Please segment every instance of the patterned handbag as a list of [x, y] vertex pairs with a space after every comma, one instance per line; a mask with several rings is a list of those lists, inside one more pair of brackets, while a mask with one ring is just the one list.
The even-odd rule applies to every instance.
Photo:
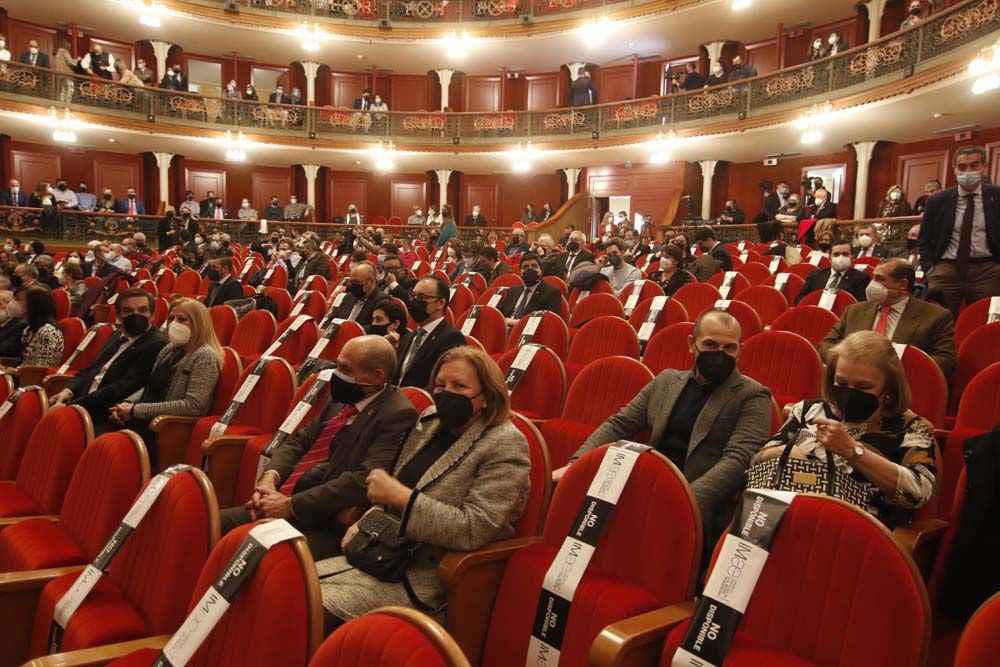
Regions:
[[767, 489], [819, 494], [838, 498], [868, 512], [872, 492], [871, 486], [848, 475], [837, 471], [834, 465], [832, 455], [827, 451], [825, 463], [815, 459], [791, 459], [790, 454], [794, 443], [789, 443], [785, 447], [780, 457], [772, 458], [754, 465], [748, 471], [748, 488]]

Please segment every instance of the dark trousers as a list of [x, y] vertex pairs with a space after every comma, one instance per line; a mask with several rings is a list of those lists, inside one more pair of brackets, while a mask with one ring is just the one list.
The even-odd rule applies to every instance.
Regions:
[[989, 296], [1000, 296], [1000, 262], [982, 262], [969, 265], [967, 276], [963, 280], [958, 274], [956, 264], [949, 262], [938, 262], [928, 276], [928, 289], [932, 292], [939, 292], [944, 306], [957, 316], [963, 300], [967, 304]]
[[[291, 524], [304, 534], [313, 557], [316, 561], [342, 555], [341, 542], [346, 528], [339, 525], [318, 529], [305, 529], [294, 519], [289, 519]], [[235, 528], [252, 522], [249, 512], [241, 507], [235, 507], [222, 510], [220, 517], [221, 521], [221, 533], [224, 535]]]

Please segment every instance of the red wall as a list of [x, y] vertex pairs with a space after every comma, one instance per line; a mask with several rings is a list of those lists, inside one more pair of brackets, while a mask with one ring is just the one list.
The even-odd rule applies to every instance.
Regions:
[[53, 185], [58, 177], [65, 178], [70, 188], [75, 190], [81, 181], [86, 181], [93, 192], [106, 186], [111, 187], [117, 199], [123, 197], [127, 186], [131, 185], [136, 188], [140, 198], [146, 199], [143, 159], [141, 155], [110, 152], [71, 147], [58, 147], [15, 141], [6, 142], [4, 158], [5, 173], [20, 180], [23, 191], [33, 191], [39, 179], [49, 180]]
[[[432, 177], [428, 174], [421, 173], [411, 174], [384, 174], [365, 172], [347, 172], [328, 170], [326, 176], [326, 209], [323, 221], [328, 222], [335, 216], [342, 216], [346, 214], [348, 204], [355, 204], [368, 223], [380, 215], [387, 218], [396, 215], [404, 219], [412, 213], [412, 204], [419, 203], [424, 207], [429, 203]], [[425, 194], [423, 202], [419, 202], [419, 193], [421, 189]]]

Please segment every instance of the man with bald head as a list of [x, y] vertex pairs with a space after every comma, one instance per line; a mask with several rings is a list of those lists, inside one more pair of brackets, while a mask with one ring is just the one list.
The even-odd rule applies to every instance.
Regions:
[[377, 271], [371, 263], [365, 261], [356, 265], [350, 272], [350, 280], [347, 291], [336, 312], [335, 317], [354, 321], [363, 327], [371, 325], [375, 305], [387, 296], [383, 291], [378, 288], [378, 276]]
[[380, 336], [363, 336], [349, 340], [338, 355], [336, 368], [323, 371], [330, 383], [315, 399], [323, 404], [320, 415], [308, 424], [296, 426], [289, 436], [276, 435], [279, 440], [256, 485], [252, 496], [244, 506], [224, 510], [221, 517], [223, 533], [243, 524], [263, 518], [285, 518], [302, 531], [316, 560], [338, 555], [341, 551], [340, 544], [346, 526], [338, 519], [338, 512], [357, 506], [368, 506], [365, 479], [373, 469], [390, 469], [398, 448], [417, 421], [418, 414], [406, 396], [390, 383], [396, 369], [396, 352], [390, 343]]
[[[750, 460], [771, 433], [771, 395], [767, 388], [744, 376], [735, 367], [740, 353], [742, 332], [738, 321], [726, 312], [714, 310], [701, 314], [687, 343], [695, 360], [692, 370], [664, 370], [628, 404], [602, 424], [572, 456], [570, 463], [592, 449], [622, 439], [633, 439], [645, 430], [651, 432], [648, 442], [676, 465], [691, 484], [706, 531], [707, 543], [712, 545], [726, 524], [725, 503], [742, 488]], [[554, 470], [554, 480], [558, 480], [566, 469]]]

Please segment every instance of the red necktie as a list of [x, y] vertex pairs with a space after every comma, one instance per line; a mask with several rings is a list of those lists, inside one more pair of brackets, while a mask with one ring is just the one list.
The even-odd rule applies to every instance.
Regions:
[[359, 413], [357, 408], [352, 405], [346, 407], [334, 418], [329, 421], [308, 452], [298, 462], [292, 472], [279, 489], [281, 493], [287, 496], [291, 496], [297, 482], [310, 468], [327, 460], [332, 441], [352, 417]]
[[892, 309], [892, 306], [884, 305], [879, 307], [879, 316], [874, 327], [874, 331], [883, 335], [887, 335], [888, 327], [889, 315]]
[[136, 215], [136, 207], [135, 200], [130, 198], [129, 203], [129, 214], [132, 215]]

